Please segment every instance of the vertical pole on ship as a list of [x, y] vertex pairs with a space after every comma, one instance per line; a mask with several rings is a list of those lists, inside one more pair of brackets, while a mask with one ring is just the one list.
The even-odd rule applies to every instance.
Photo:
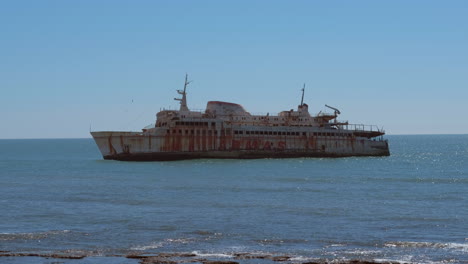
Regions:
[[302, 89], [302, 93], [301, 104], [300, 104], [302, 107], [303, 103], [304, 96], [305, 90], [305, 82]]

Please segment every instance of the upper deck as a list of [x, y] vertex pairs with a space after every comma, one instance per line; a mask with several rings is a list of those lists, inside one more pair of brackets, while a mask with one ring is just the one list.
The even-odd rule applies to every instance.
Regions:
[[180, 101], [180, 110], [165, 110], [158, 112], [155, 127], [151, 129], [144, 129], [145, 132], [161, 134], [176, 127], [204, 127], [217, 130], [228, 127], [234, 131], [257, 131], [274, 134], [292, 131], [302, 134], [307, 132], [327, 135], [337, 133], [351, 133], [357, 137], [373, 138], [381, 136], [385, 134], [383, 130], [375, 126], [371, 126], [350, 124], [346, 121], [338, 121], [337, 118], [340, 113], [338, 109], [327, 105], [325, 106], [335, 111], [332, 113], [321, 112], [315, 115], [309, 113], [308, 105], [303, 103], [304, 87], [302, 90], [302, 99], [296, 110], [283, 111], [276, 115], [253, 115], [245, 110], [241, 105], [229, 102], [213, 101], [208, 101], [205, 111], [190, 111], [187, 105], [186, 88], [189, 83], [186, 78], [184, 89], [177, 92], [183, 97], [174, 99]]

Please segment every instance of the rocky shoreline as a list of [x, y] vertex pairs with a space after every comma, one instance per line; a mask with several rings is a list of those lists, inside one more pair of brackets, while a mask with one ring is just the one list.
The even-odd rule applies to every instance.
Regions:
[[[346, 260], [340, 259], [309, 259], [305, 261], [298, 261], [294, 256], [267, 254], [245, 253], [234, 253], [228, 258], [224, 258], [212, 256], [212, 257], [201, 256], [194, 253], [158, 253], [156, 254], [142, 253], [137, 254], [119, 255], [100, 256], [101, 260], [99, 263], [110, 263], [112, 258], [121, 258], [132, 259], [141, 264], [173, 264], [190, 263], [213, 264], [240, 264], [248, 262], [252, 264], [256, 260], [263, 263], [308, 264], [408, 264], [404, 262], [392, 261], [359, 260], [359, 259]], [[56, 253], [31, 253], [0, 251], [0, 257], [20, 258], [23, 257], [36, 257], [49, 259], [74, 260], [84, 259], [88, 257], [93, 257], [93, 255], [60, 252]]]

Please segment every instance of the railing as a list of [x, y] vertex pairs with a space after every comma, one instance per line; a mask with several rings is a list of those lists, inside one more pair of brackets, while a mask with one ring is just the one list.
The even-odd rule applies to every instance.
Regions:
[[[160, 111], [179, 111], [179, 108], [172, 109], [171, 107], [167, 108], [162, 107], [161, 109], [160, 107]], [[205, 113], [205, 110], [201, 109], [191, 109], [188, 111], [192, 112], [203, 113], [201, 114]]]
[[[355, 131], [360, 132], [358, 131], [373, 132], [384, 132], [384, 130], [375, 125], [354, 124], [353, 124], [343, 124], [339, 125], [336, 125], [337, 128], [345, 130]], [[334, 123], [329, 123], [332, 124]]]

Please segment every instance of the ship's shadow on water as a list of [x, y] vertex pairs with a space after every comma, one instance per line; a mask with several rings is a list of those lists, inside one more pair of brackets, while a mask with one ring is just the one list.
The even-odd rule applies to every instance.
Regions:
[[39, 262], [90, 263], [141, 263], [229, 261], [241, 263], [295, 263], [362, 260], [379, 262], [396, 261], [411, 263], [468, 263], [468, 214], [466, 210], [468, 182], [468, 136], [390, 136], [392, 157], [316, 158], [235, 160], [204, 159], [168, 162], [126, 162], [102, 160], [92, 139], [68, 140], [28, 140], [0, 141], [0, 208], [0, 263], [35, 263]]

